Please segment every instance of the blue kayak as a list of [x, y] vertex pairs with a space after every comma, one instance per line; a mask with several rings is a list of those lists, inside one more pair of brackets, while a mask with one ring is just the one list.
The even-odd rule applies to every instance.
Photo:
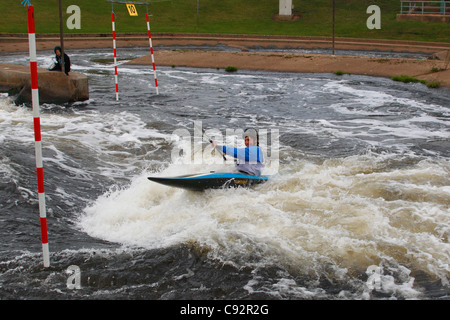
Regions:
[[168, 186], [180, 188], [197, 191], [202, 191], [208, 189], [216, 189], [236, 187], [248, 187], [256, 184], [260, 184], [268, 181], [268, 176], [256, 176], [239, 173], [220, 173], [212, 172], [214, 173], [198, 174], [192, 174], [173, 177], [148, 177], [149, 180]]

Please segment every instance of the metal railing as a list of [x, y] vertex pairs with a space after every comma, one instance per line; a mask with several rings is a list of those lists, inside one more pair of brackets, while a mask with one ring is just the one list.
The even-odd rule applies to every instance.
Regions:
[[450, 15], [450, 1], [401, 1], [401, 14], [433, 14]]

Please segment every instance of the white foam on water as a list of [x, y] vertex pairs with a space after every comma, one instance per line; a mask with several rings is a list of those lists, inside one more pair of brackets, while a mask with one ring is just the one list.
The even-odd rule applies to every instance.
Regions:
[[[394, 296], [417, 298], [421, 294], [414, 286], [413, 272], [421, 271], [448, 287], [449, 262], [449, 177], [450, 165], [447, 159], [431, 159], [412, 164], [400, 159], [406, 154], [365, 154], [327, 160], [304, 157], [300, 148], [281, 146], [283, 153], [280, 174], [266, 184], [250, 189], [215, 190], [198, 193], [171, 188], [148, 181], [147, 176], [156, 174], [170, 176], [214, 170], [223, 171], [233, 167], [215, 161], [219, 156], [204, 152], [204, 162], [187, 164], [181, 157], [172, 157], [171, 162], [160, 161], [156, 169], [151, 166], [160, 148], [170, 148], [188, 143], [151, 128], [137, 115], [127, 111], [103, 113], [91, 110], [74, 110], [69, 113], [42, 113], [41, 120], [43, 136], [44, 162], [51, 162], [63, 170], [87, 182], [94, 174], [127, 180], [127, 185], [113, 185], [110, 190], [88, 204], [78, 218], [78, 227], [91, 236], [132, 247], [163, 248], [192, 242], [206, 249], [210, 257], [229, 264], [257, 269], [277, 264], [297, 274], [306, 274], [317, 280], [322, 274], [327, 278], [361, 287], [361, 297], [370, 297], [370, 292], [364, 282], [353, 275], [363, 274], [369, 266], [380, 266], [383, 270], [380, 279], [382, 290]], [[355, 89], [345, 82], [312, 79], [322, 85], [327, 93], [340, 93], [348, 97], [349, 105], [335, 102], [325, 106], [312, 106], [355, 117], [338, 120], [321, 115], [306, 120], [293, 113], [283, 122], [289, 130], [330, 139], [360, 137], [362, 141], [384, 146], [390, 141], [401, 146], [406, 144], [397, 138], [449, 139], [446, 120], [424, 114], [434, 107], [421, 102], [367, 89]], [[34, 135], [31, 109], [15, 106], [3, 96], [0, 100], [0, 143], [16, 142], [33, 150]], [[275, 296], [322, 297], [326, 294], [320, 289], [300, 287], [287, 275], [280, 274], [276, 282], [263, 287]], [[365, 117], [358, 119], [358, 115], [383, 116], [398, 115], [398, 111], [379, 107], [390, 103], [415, 107], [415, 114], [389, 125], [382, 121]], [[265, 86], [256, 83], [255, 91], [248, 90], [237, 93], [245, 97], [243, 105], [268, 98], [274, 91], [261, 92]], [[188, 71], [164, 70], [165, 76], [193, 83], [197, 83], [198, 73]], [[200, 77], [204, 84], [220, 85], [222, 78], [204, 73]], [[247, 291], [261, 290], [261, 279], [257, 275], [246, 286]], [[226, 75], [234, 78], [240, 87], [254, 76]], [[305, 89], [305, 94], [311, 102], [324, 92]], [[250, 122], [259, 123], [255, 115], [243, 115], [244, 111], [232, 110]], [[7, 159], [0, 162], [0, 173], [8, 172], [10, 165]], [[58, 192], [70, 205], [70, 194], [60, 186]], [[123, 67], [123, 73], [135, 75], [138, 69]], [[449, 114], [444, 107], [435, 106], [442, 114]], [[89, 170], [83, 170], [83, 160], [90, 163]], [[437, 127], [422, 129], [427, 122]], [[391, 162], [403, 164], [392, 169]], [[298, 108], [308, 105], [307, 101], [299, 103]], [[348, 297], [349, 293], [342, 291], [341, 297]]]
[[[389, 273], [381, 275], [384, 291], [410, 298], [419, 296], [420, 292], [413, 288], [413, 279], [406, 270], [421, 270], [441, 280], [444, 285], [448, 285], [450, 247], [448, 241], [450, 226], [448, 219], [448, 179], [449, 163], [424, 162], [412, 167], [389, 172], [379, 171], [386, 159], [379, 156], [368, 155], [325, 161], [322, 165], [300, 160], [290, 165], [291, 176], [280, 175], [268, 183], [252, 189], [216, 190], [198, 193], [163, 186], [147, 180], [148, 171], [136, 177], [127, 188], [112, 190], [87, 207], [80, 219], [80, 227], [92, 236], [130, 246], [149, 248], [169, 247], [185, 243], [196, 243], [208, 249], [211, 257], [228, 263], [257, 267], [278, 263], [310, 275], [326, 272], [329, 277], [341, 280], [374, 265], [383, 265], [397, 274], [395, 278]], [[167, 176], [202, 171], [202, 166], [180, 166], [173, 164], [158, 174]], [[404, 281], [398, 284], [398, 273]], [[283, 287], [282, 280], [275, 291]]]
[[[156, 153], [170, 136], [159, 132], [149, 126], [136, 115], [126, 111], [105, 114], [90, 110], [77, 110], [71, 109], [66, 112], [56, 113], [41, 112], [41, 127], [44, 171], [48, 180], [49, 168], [54, 172], [60, 172], [63, 182], [56, 186], [57, 194], [63, 202], [69, 204], [75, 201], [88, 201], [80, 198], [76, 191], [71, 193], [64, 190], [64, 186], [70, 178], [85, 183], [101, 180], [108, 180], [118, 184], [117, 180], [122, 181], [129, 181], [129, 176], [141, 171], [143, 166], [153, 153]], [[34, 160], [34, 128], [32, 110], [26, 107], [16, 106], [8, 99], [0, 99], [0, 142], [12, 149], [17, 146], [29, 151], [29, 158]], [[28, 186], [20, 185], [18, 174], [14, 175], [6, 158], [2, 159], [0, 173], [4, 172], [7, 179], [13, 181], [27, 198], [35, 193], [35, 188], [30, 189], [34, 191], [27, 191]]]
[[[438, 105], [428, 104], [416, 99], [399, 97], [387, 92], [383, 92], [379, 90], [353, 87], [345, 80], [340, 81], [330, 81], [324, 84], [324, 92], [328, 92], [334, 94], [345, 95], [345, 102], [333, 103], [331, 107], [342, 114], [357, 115], [368, 115], [375, 116], [392, 115], [404, 113], [404, 110], [400, 107], [403, 106], [409, 110], [411, 108], [424, 111], [443, 112], [448, 114], [449, 110]], [[380, 108], [386, 105], [390, 105], [395, 104], [397, 108]]]

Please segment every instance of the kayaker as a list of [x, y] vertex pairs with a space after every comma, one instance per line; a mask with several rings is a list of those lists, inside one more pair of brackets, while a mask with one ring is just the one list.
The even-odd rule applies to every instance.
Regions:
[[240, 172], [256, 176], [260, 176], [264, 167], [264, 162], [262, 149], [259, 146], [259, 135], [257, 130], [249, 128], [245, 130], [243, 134], [244, 141], [246, 148], [239, 148], [224, 146], [217, 146], [216, 142], [212, 140], [212, 145], [215, 149], [217, 147], [225, 154], [231, 156], [237, 159], [236, 164], [236, 169]]
[[[54, 49], [56, 61], [54, 65], [49, 68], [50, 71], [62, 71], [62, 65], [61, 52], [62, 50], [60, 46], [56, 46]], [[71, 65], [69, 56], [65, 53], [64, 54], [64, 71], [67, 76], [70, 71], [70, 69]]]

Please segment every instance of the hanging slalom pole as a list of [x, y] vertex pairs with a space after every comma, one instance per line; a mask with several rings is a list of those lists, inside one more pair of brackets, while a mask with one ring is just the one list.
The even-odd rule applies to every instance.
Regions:
[[111, 16], [112, 22], [113, 43], [114, 51], [114, 76], [116, 88], [116, 100], [119, 100], [119, 90], [117, 70], [117, 60], [116, 37], [116, 29], [114, 7], [114, 3], [126, 4], [128, 12], [131, 16], [137, 16], [138, 14], [135, 5], [145, 5], [147, 8], [147, 12], [145, 16], [147, 20], [147, 26], [148, 40], [150, 47], [150, 53], [152, 57], [153, 73], [154, 78], [155, 76], [155, 84], [156, 94], [159, 94], [158, 84], [158, 80], [156, 76], [156, 72], [155, 59], [153, 53], [152, 35], [150, 31], [150, 24], [149, 17], [153, 15], [148, 15], [148, 7], [149, 3], [147, 2], [122, 1], [116, 0], [108, 0], [106, 1], [111, 2], [112, 10]]
[[115, 87], [116, 101], [120, 100], [119, 99], [118, 92], [118, 80], [117, 61], [116, 46], [115, 27], [115, 14], [113, 10], [112, 12], [112, 29], [113, 41], [114, 59], [115, 78]]
[[[154, 56], [153, 51], [151, 35], [150, 27], [149, 18], [148, 12], [146, 14], [147, 27], [149, 40], [149, 41], [151, 56], [153, 68], [154, 78], [155, 82], [156, 94], [158, 95], [159, 93], [157, 79], [155, 64]], [[147, 10], [148, 11], [148, 7]]]
[[38, 190], [39, 210], [41, 230], [41, 238], [43, 254], [43, 259], [44, 267], [50, 267], [47, 226], [46, 211], [44, 184], [42, 153], [41, 133], [40, 122], [39, 104], [38, 81], [37, 69], [36, 50], [35, 31], [34, 8], [28, 1], [27, 6], [28, 33], [29, 43], [30, 70], [32, 97], [32, 109], [34, 122], [35, 140], [35, 145], [36, 167]]
[[126, 4], [127, 9], [130, 16], [138, 16], [138, 14], [135, 5], [145, 5], [147, 9], [146, 17], [148, 36], [151, 55], [155, 84], [156, 94], [159, 94], [158, 84], [157, 79], [155, 63], [153, 50], [150, 27], [149, 16], [153, 16], [148, 14], [148, 7], [149, 3], [147, 2], [122, 1], [119, 0], [108, 0], [106, 1], [111, 2], [112, 6], [112, 25], [114, 57], [115, 78], [116, 96], [116, 100], [119, 100], [118, 95], [118, 83], [116, 47], [115, 26], [115, 22], [114, 3]]

